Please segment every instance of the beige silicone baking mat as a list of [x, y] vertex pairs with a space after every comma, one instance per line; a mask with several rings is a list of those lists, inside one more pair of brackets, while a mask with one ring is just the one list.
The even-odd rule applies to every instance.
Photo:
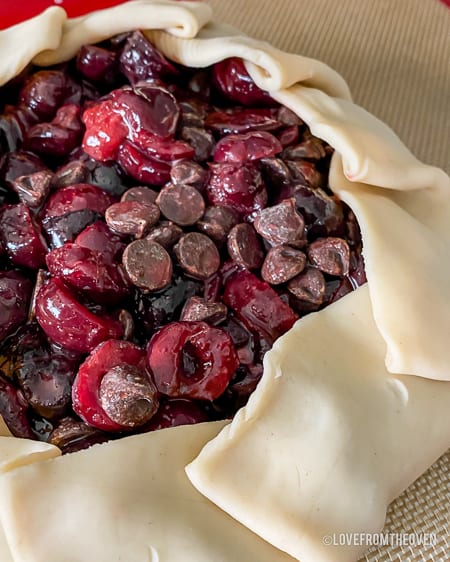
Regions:
[[[445, 168], [450, 174], [450, 10], [438, 0], [210, 0], [217, 20], [230, 23], [252, 36], [266, 40], [280, 48], [322, 60], [340, 72], [350, 85], [355, 101], [389, 124], [420, 160]], [[450, 562], [450, 451], [390, 506], [385, 532], [394, 534], [393, 538], [384, 536], [380, 540], [391, 542], [390, 546], [371, 548], [363, 560], [370, 562]], [[423, 541], [429, 546], [405, 545]]]

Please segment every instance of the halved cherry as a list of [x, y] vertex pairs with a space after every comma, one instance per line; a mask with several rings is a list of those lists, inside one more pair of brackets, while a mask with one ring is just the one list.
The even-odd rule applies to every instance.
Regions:
[[228, 99], [243, 105], [262, 105], [273, 104], [273, 100], [270, 98], [269, 94], [258, 87], [247, 72], [243, 59], [233, 57], [217, 63], [213, 67], [213, 79], [216, 86]]
[[224, 302], [237, 313], [237, 314], [250, 329], [257, 330], [260, 334], [273, 341], [290, 329], [298, 317], [287, 303], [283, 301], [270, 285], [246, 270], [242, 270], [231, 276], [226, 283], [224, 291]]
[[97, 316], [79, 302], [71, 292], [57, 279], [51, 279], [42, 286], [36, 298], [36, 319], [49, 338], [66, 349], [81, 353], [87, 353], [93, 350], [99, 343], [112, 338], [121, 338], [124, 333], [124, 327], [120, 322], [108, 317]]
[[[73, 410], [85, 421], [92, 426], [105, 431], [118, 432], [133, 428], [148, 422], [158, 409], [157, 391], [145, 368], [145, 352], [140, 348], [132, 343], [113, 339], [104, 342], [94, 349], [90, 355], [80, 367], [72, 388]], [[108, 389], [111, 380], [119, 380], [117, 386]], [[118, 419], [111, 419], [111, 415]]]
[[46, 257], [46, 262], [49, 270], [53, 277], [57, 277], [73, 288], [83, 293], [96, 302], [107, 304], [117, 303], [129, 293], [129, 286], [118, 264], [105, 259], [102, 253], [71, 243], [66, 243], [65, 245], [50, 252]]
[[171, 397], [190, 398], [204, 400], [213, 400], [217, 398], [224, 392], [239, 364], [232, 340], [228, 333], [218, 328], [214, 328], [203, 322], [172, 322], [161, 329], [152, 339], [149, 345], [147, 356], [148, 365], [153, 375], [157, 387], [160, 392]]
[[116, 199], [97, 186], [90, 184], [75, 184], [55, 191], [48, 200], [44, 210], [43, 219], [50, 217], [61, 216], [71, 212], [81, 211], [87, 209], [104, 215], [106, 209], [116, 201]]

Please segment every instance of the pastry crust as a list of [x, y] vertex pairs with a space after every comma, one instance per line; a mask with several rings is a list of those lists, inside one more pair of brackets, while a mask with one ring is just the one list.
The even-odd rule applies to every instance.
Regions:
[[[305, 562], [357, 559], [360, 549], [322, 546], [320, 532], [376, 531], [382, 528], [387, 504], [450, 446], [450, 347], [447, 342], [450, 331], [450, 243], [447, 223], [450, 212], [450, 178], [440, 170], [418, 162], [389, 128], [352, 102], [346, 82], [325, 64], [305, 57], [284, 53], [263, 42], [255, 41], [226, 26], [211, 23], [211, 10], [205, 3], [139, 0], [69, 21], [61, 8], [51, 8], [32, 20], [0, 32], [1, 67], [0, 85], [17, 75], [30, 62], [44, 66], [70, 59], [82, 44], [96, 42], [116, 34], [144, 27], [149, 38], [170, 58], [185, 65], [202, 67], [232, 56], [243, 58], [254, 81], [280, 102], [294, 110], [310, 127], [312, 132], [335, 148], [329, 185], [354, 210], [362, 230], [368, 284], [329, 308], [299, 321], [266, 356], [264, 378], [249, 403], [189, 467], [189, 475], [199, 490], [270, 543]], [[192, 461], [203, 443], [192, 438], [197, 428], [182, 427], [170, 430], [178, 439], [164, 441], [166, 432], [137, 436], [10, 472], [0, 478], [2, 493], [1, 517], [15, 560], [61, 562], [61, 551], [35, 550], [30, 546], [35, 537], [23, 537], [27, 486], [39, 486], [40, 477], [50, 491], [52, 474], [64, 465], [73, 470], [88, 458], [107, 458], [110, 450], [119, 471], [133, 457], [133, 470], [144, 473], [152, 468], [151, 456], [130, 454], [145, 443], [156, 456], [179, 442], [191, 443], [182, 462]], [[112, 487], [96, 498], [111, 530], [116, 516], [104, 507], [117, 498]], [[73, 479], [61, 496], [81, 510], [84, 505]], [[185, 558], [186, 542], [176, 560], [213, 560], [204, 526], [204, 547], [195, 558]], [[287, 419], [283, 409], [274, 406], [286, 402], [303, 404], [303, 410]], [[136, 553], [144, 547], [140, 534], [146, 521], [136, 520]], [[104, 478], [114, 478], [115, 465], [101, 460]], [[267, 545], [267, 560], [290, 559]], [[205, 442], [215, 436], [221, 427], [213, 424], [204, 432]], [[125, 506], [132, 519], [142, 514], [131, 502]], [[189, 482], [179, 473], [184, 485], [175, 494], [180, 502]], [[56, 526], [65, 514], [55, 510], [51, 517]], [[317, 336], [319, 332], [329, 339], [329, 350]], [[254, 464], [259, 456], [269, 472]], [[216, 560], [239, 560], [230, 550], [229, 557]], [[71, 561], [85, 561], [73, 554]], [[20, 475], [28, 475], [22, 487]], [[302, 340], [311, 341], [305, 350]], [[89, 511], [82, 514], [90, 522]], [[227, 522], [228, 516], [216, 510]]]

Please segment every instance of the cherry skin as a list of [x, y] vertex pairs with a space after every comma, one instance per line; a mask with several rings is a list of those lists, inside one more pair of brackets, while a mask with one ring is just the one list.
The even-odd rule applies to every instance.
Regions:
[[92, 426], [105, 431], [114, 432], [124, 431], [126, 427], [112, 420], [103, 409], [100, 402], [100, 386], [105, 375], [115, 367], [125, 365], [134, 366], [145, 372], [145, 352], [137, 346], [131, 343], [112, 339], [104, 342], [95, 348], [91, 354], [80, 367], [75, 379], [72, 389], [72, 398], [74, 411], [85, 421]]
[[148, 365], [153, 375], [157, 387], [160, 392], [172, 397], [189, 398], [204, 400], [213, 400], [219, 397], [225, 390], [237, 368], [239, 363], [231, 337], [223, 330], [214, 328], [203, 322], [172, 322], [161, 329], [152, 339], [149, 345], [147, 356]]
[[76, 300], [75, 296], [65, 287], [59, 279], [51, 279], [42, 286], [36, 298], [36, 319], [49, 338], [66, 349], [81, 353], [87, 353], [91, 351], [101, 342], [111, 338], [121, 338], [124, 333], [124, 328], [121, 323], [111, 318], [97, 316]]

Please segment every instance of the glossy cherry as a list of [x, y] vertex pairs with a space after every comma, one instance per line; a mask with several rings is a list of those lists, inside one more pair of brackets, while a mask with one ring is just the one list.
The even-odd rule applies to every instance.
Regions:
[[244, 322], [251, 330], [255, 330], [273, 342], [284, 333], [291, 328], [298, 317], [287, 303], [283, 301], [269, 284], [261, 280], [253, 274], [246, 270], [242, 270], [231, 276], [226, 283], [224, 290], [224, 301]]
[[40, 288], [36, 301], [36, 318], [42, 328], [51, 340], [67, 349], [81, 353], [87, 353], [91, 351], [100, 343], [108, 339], [122, 337], [124, 333], [124, 327], [119, 321], [103, 316], [97, 316], [79, 302], [75, 297], [62, 283], [59, 279], [51, 279]]
[[226, 332], [218, 328], [214, 328], [203, 322], [173, 322], [163, 327], [152, 339], [149, 345], [147, 357], [148, 365], [152, 373], [157, 387], [160, 392], [171, 397], [191, 398], [203, 400], [213, 400], [222, 394], [230, 381], [239, 363], [231, 338]]
[[28, 313], [28, 308], [32, 291], [32, 282], [22, 274], [17, 271], [8, 271], [0, 272], [0, 341], [2, 341], [26, 320]]
[[76, 184], [57, 190], [51, 195], [46, 204], [43, 214], [44, 219], [50, 217], [61, 216], [73, 212], [85, 210], [90, 210], [104, 215], [107, 208], [117, 200], [97, 186], [90, 184]]
[[212, 74], [214, 82], [219, 91], [230, 100], [239, 104], [252, 106], [261, 104], [265, 105], [274, 103], [268, 93], [260, 89], [254, 82], [246, 69], [243, 59], [233, 57], [217, 63], [213, 67], [213, 72]]
[[126, 430], [127, 428], [111, 419], [102, 408], [100, 400], [100, 388], [102, 380], [108, 372], [118, 366], [128, 366], [135, 367], [145, 374], [145, 352], [137, 346], [129, 342], [111, 339], [97, 346], [80, 367], [75, 379], [72, 390], [73, 408], [80, 417], [90, 425], [99, 429], [110, 432], [118, 432]]
[[85, 295], [96, 302], [107, 304], [115, 304], [124, 299], [129, 292], [129, 286], [119, 265], [104, 257], [102, 253], [73, 243], [67, 243], [60, 248], [55, 249], [46, 256], [46, 263], [52, 276], [61, 280], [67, 285]]
[[15, 265], [30, 269], [37, 269], [41, 267], [45, 264], [45, 255], [47, 251], [47, 246], [40, 229], [33, 218], [28, 207], [22, 204], [8, 205], [0, 209], [0, 237], [2, 239], [11, 260]]

